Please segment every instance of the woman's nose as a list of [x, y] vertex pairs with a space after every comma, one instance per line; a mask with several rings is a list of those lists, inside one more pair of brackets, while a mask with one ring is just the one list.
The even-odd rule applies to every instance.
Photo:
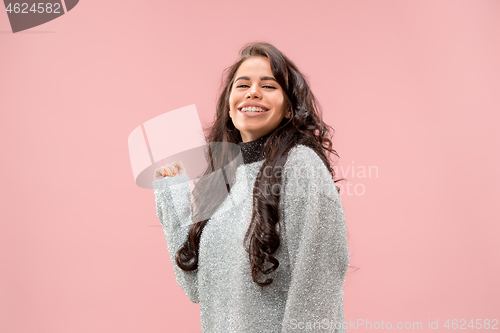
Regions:
[[253, 86], [250, 90], [249, 94], [251, 98], [260, 96], [260, 92], [259, 92], [258, 88], [254, 87]]

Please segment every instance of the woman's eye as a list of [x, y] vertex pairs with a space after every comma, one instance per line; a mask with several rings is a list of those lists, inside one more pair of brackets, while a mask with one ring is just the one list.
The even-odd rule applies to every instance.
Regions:
[[[267, 88], [276, 89], [278, 89], [272, 86], [267, 85], [262, 87]], [[248, 85], [238, 85], [237, 88], [244, 87], [248, 87]]]

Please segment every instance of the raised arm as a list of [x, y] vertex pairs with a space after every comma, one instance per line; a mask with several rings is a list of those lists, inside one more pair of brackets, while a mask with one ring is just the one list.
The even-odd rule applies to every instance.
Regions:
[[184, 242], [187, 236], [191, 222], [191, 214], [190, 210], [191, 194], [188, 175], [178, 175], [173, 177], [167, 177], [153, 181], [153, 185], [155, 197], [157, 216], [162, 225], [167, 243], [168, 250], [174, 269], [177, 283], [184, 291], [192, 303], [199, 303], [197, 281], [197, 270], [187, 272], [178, 267], [175, 261], [175, 254]]

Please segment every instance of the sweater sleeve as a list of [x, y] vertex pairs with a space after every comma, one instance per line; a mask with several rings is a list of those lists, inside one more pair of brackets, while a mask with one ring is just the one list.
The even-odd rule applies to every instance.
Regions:
[[153, 181], [157, 216], [161, 223], [167, 243], [168, 250], [174, 269], [177, 283], [184, 291], [191, 302], [199, 304], [197, 280], [197, 269], [193, 271], [184, 271], [175, 263], [175, 254], [181, 246], [186, 240], [191, 223], [191, 212], [190, 208], [191, 200], [191, 192], [189, 182], [189, 177], [186, 175], [179, 175], [172, 177], [167, 177]]
[[293, 148], [285, 165], [283, 179], [284, 192], [282, 196], [284, 202], [283, 219], [285, 245], [290, 259], [291, 278], [282, 325], [282, 333], [308, 331], [335, 332], [344, 332], [343, 284], [349, 262], [345, 219], [340, 197], [330, 174], [319, 156], [309, 147], [301, 145]]

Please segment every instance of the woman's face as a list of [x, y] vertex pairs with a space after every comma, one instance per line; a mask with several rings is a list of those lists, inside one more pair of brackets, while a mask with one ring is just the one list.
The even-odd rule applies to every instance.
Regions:
[[[229, 99], [230, 110], [229, 114], [234, 125], [240, 132], [243, 142], [253, 141], [275, 130], [285, 116], [289, 117], [289, 114], [285, 113], [285, 100], [284, 93], [281, 87], [275, 79], [272, 73], [269, 59], [264, 57], [252, 57], [243, 62], [235, 74], [232, 88]], [[264, 108], [265, 112], [247, 112], [241, 110], [247, 106], [252, 106], [260, 108]]]

